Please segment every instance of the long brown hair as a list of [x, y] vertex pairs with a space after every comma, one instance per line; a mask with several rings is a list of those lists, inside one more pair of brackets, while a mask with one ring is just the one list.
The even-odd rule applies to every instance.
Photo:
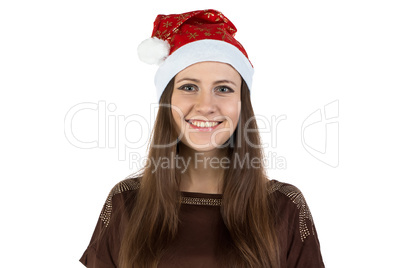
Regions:
[[[221, 214], [232, 240], [226, 248], [226, 257], [223, 263], [228, 267], [279, 267], [279, 244], [276, 237], [274, 208], [273, 201], [268, 193], [268, 181], [263, 167], [259, 168], [251, 167], [246, 160], [241, 168], [239, 163], [248, 159], [259, 159], [263, 162], [263, 150], [257, 146], [261, 144], [251, 103], [249, 89], [243, 80], [241, 91], [241, 110], [238, 126], [227, 144], [228, 150], [228, 157], [231, 157], [230, 167], [225, 170]], [[121, 244], [119, 263], [122, 268], [140, 267], [145, 268], [156, 268], [164, 251], [176, 236], [178, 228], [180, 202], [179, 177], [174, 166], [170, 169], [156, 168], [151, 160], [141, 174], [141, 184], [129, 222]], [[170, 158], [174, 164], [173, 159], [177, 152], [176, 143], [178, 134], [174, 127], [174, 122], [170, 106], [174, 83], [174, 77], [164, 91], [160, 99], [160, 106], [156, 119], [149, 149], [148, 159]], [[246, 124], [248, 129], [254, 129], [254, 131], [244, 131]], [[171, 144], [173, 146], [157, 146]]]

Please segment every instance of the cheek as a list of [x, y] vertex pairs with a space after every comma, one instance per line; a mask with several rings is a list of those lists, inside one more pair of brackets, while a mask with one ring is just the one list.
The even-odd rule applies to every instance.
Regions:
[[171, 111], [176, 127], [177, 127], [179, 131], [180, 129], [184, 123], [185, 115], [188, 108], [184, 105], [178, 105], [175, 103], [179, 103], [183, 104], [183, 102], [179, 102], [175, 101], [174, 100], [172, 97]]
[[228, 103], [227, 105], [223, 106], [224, 110], [225, 111], [222, 111], [225, 116], [227, 116], [228, 120], [230, 120], [229, 124], [232, 125], [234, 126], [232, 127], [236, 127], [239, 120], [240, 113], [241, 109], [241, 102], [239, 101], [235, 101], [237, 102]]
[[182, 122], [183, 120], [182, 113], [176, 109], [172, 107], [171, 112], [173, 116], [175, 126], [178, 131], [183, 123]]

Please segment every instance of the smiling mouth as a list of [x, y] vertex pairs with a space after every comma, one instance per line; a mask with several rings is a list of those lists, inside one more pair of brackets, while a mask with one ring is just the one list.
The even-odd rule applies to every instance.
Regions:
[[189, 119], [191, 120], [185, 120], [186, 122], [190, 124], [190, 126], [200, 129], [200, 128], [209, 129], [214, 128], [223, 122], [221, 121], [211, 121], [197, 120], [193, 120]]

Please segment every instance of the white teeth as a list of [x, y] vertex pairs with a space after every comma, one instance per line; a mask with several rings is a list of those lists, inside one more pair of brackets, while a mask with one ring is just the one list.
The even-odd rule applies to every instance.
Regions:
[[190, 123], [198, 127], [213, 127], [219, 124], [217, 123], [219, 122], [207, 122], [193, 121], [191, 122], [190, 120]]

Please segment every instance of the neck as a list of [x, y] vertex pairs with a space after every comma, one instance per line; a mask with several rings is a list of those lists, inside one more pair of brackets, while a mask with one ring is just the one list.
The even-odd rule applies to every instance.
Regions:
[[182, 191], [218, 194], [222, 193], [222, 186], [225, 166], [228, 166], [227, 159], [227, 149], [215, 149], [211, 151], [203, 152], [196, 151], [181, 143], [179, 145], [179, 155], [183, 160], [184, 166], [179, 173], [180, 173], [180, 190]]

